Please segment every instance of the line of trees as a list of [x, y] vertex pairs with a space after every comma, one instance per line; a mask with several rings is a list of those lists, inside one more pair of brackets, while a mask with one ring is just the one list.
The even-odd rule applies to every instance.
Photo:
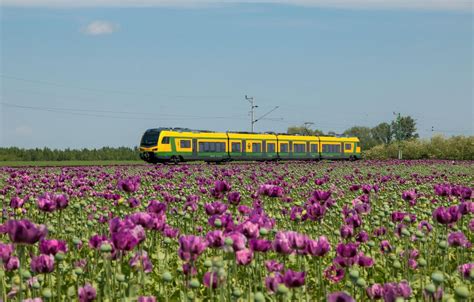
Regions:
[[125, 160], [139, 160], [138, 150], [136, 148], [122, 147], [115, 148], [105, 147], [98, 149], [66, 149], [62, 150], [46, 148], [26, 149], [14, 147], [7, 148], [0, 148], [0, 161], [86, 161], [109, 160], [114, 160], [118, 161]]
[[[399, 153], [399, 149], [402, 150], [404, 159], [441, 159], [464, 160], [474, 160], [474, 136], [455, 136], [447, 138], [440, 135], [435, 136], [430, 139], [419, 139], [416, 126], [416, 122], [411, 116], [399, 116], [389, 123], [383, 122], [372, 128], [363, 126], [355, 126], [350, 128], [343, 132], [343, 135], [359, 137], [364, 158], [371, 159], [383, 159], [398, 158]], [[287, 133], [291, 134], [310, 135], [335, 135], [335, 132], [322, 133], [324, 131], [311, 129], [305, 126], [294, 126], [288, 128]]]
[[[401, 142], [401, 147], [403, 150], [403, 159], [438, 159], [461, 160], [474, 160], [474, 136], [455, 136], [447, 138], [440, 135], [436, 135], [429, 139], [412, 139]], [[375, 146], [369, 150], [364, 152], [364, 158], [369, 159], [386, 159], [397, 158], [398, 154], [398, 145], [393, 143], [391, 144]]]
[[[363, 150], [369, 150], [374, 147], [380, 145], [388, 145], [395, 141], [402, 141], [419, 138], [419, 136], [416, 131], [416, 121], [410, 116], [401, 116], [391, 122], [392, 123], [383, 122], [372, 128], [363, 126], [355, 126], [346, 130], [341, 134], [348, 136], [355, 136], [360, 139], [360, 143]], [[287, 133], [289, 134], [312, 135], [336, 135], [336, 133], [332, 131], [325, 133], [323, 131], [316, 129], [310, 129], [305, 126], [293, 126], [288, 128]]]

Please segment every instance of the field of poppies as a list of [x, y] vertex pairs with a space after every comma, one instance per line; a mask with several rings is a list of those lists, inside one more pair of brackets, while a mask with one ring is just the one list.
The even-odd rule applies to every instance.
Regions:
[[474, 201], [474, 162], [428, 161], [361, 161], [357, 162], [293, 162], [210, 165], [203, 164], [143, 166], [27, 168], [0, 168], [0, 198], [3, 209], [0, 228], [0, 300], [9, 301], [384, 301], [474, 301]]

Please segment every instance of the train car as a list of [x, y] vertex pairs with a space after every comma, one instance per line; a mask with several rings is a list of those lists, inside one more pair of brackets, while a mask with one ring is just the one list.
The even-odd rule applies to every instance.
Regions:
[[158, 128], [149, 129], [143, 134], [140, 145], [140, 157], [147, 162], [154, 163], [163, 163], [170, 162], [175, 163], [191, 161], [219, 162], [236, 161], [312, 160], [331, 159], [347, 159], [354, 160], [360, 158], [361, 151], [358, 138], [354, 137], [310, 136], [266, 133], [230, 132], [217, 132], [176, 128]]

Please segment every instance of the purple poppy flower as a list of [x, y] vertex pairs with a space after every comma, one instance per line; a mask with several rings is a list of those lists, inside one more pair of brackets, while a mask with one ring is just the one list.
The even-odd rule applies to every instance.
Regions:
[[185, 261], [189, 261], [191, 260], [195, 261], [198, 257], [207, 247], [207, 243], [205, 239], [201, 237], [192, 235], [184, 235], [179, 238], [179, 242], [180, 248], [179, 246], [178, 254], [181, 259]]
[[406, 213], [396, 211], [391, 214], [391, 218], [392, 222], [399, 222], [403, 221], [404, 217], [408, 214]]
[[252, 251], [261, 252], [266, 252], [272, 249], [272, 242], [268, 240], [260, 239], [250, 239], [249, 242], [249, 246]]
[[441, 224], [448, 224], [458, 221], [461, 216], [461, 215], [458, 211], [456, 206], [454, 206], [447, 208], [446, 208], [442, 206], [434, 210], [432, 216], [433, 216], [433, 220]]
[[37, 201], [37, 205], [39, 209], [45, 212], [52, 212], [56, 209], [57, 205], [57, 204], [54, 198], [54, 195], [50, 193], [45, 193], [40, 196], [39, 196]]
[[157, 215], [161, 215], [165, 214], [167, 209], [167, 205], [164, 203], [159, 202], [155, 200], [151, 200], [148, 205], [147, 208], [147, 212], [157, 214]]
[[59, 209], [65, 209], [68, 205], [69, 201], [67, 196], [63, 194], [53, 195], [53, 199], [56, 204], [56, 208]]
[[140, 206], [141, 203], [140, 203], [139, 199], [132, 197], [127, 200], [127, 201], [129, 205], [130, 208], [135, 208], [139, 206]]
[[346, 239], [352, 237], [354, 233], [354, 229], [351, 226], [347, 225], [342, 225], [340, 229], [340, 234], [342, 238]]
[[41, 254], [41, 255], [32, 258], [30, 265], [32, 271], [38, 273], [49, 273], [53, 271], [54, 269], [54, 256], [50, 255]]
[[278, 287], [278, 285], [284, 283], [283, 278], [283, 276], [279, 273], [275, 273], [277, 274], [273, 274], [265, 278], [265, 285], [268, 291], [272, 293], [274, 293], [277, 291]]
[[407, 281], [402, 281], [399, 283], [395, 283], [393, 282], [384, 284], [383, 293], [384, 291], [383, 297], [385, 302], [395, 302], [396, 299], [400, 297], [406, 299], [410, 297], [412, 292], [412, 291]]
[[207, 214], [208, 215], [220, 215], [224, 213], [227, 209], [227, 205], [221, 202], [217, 201], [214, 201], [216, 202], [205, 204], [204, 207]]
[[220, 230], [215, 230], [207, 233], [206, 238], [207, 242], [209, 247], [218, 248], [223, 247], [225, 238], [223, 232]]
[[117, 183], [118, 189], [128, 193], [132, 193], [137, 191], [139, 189], [140, 183], [140, 177], [136, 176], [135, 177], [131, 177], [124, 179], [119, 180]]
[[6, 224], [6, 229], [12, 242], [22, 244], [33, 244], [45, 237], [47, 233], [47, 228], [43, 225], [36, 225], [26, 219], [21, 220], [9, 220]]
[[325, 202], [323, 201], [327, 201], [330, 197], [332, 192], [331, 191], [315, 190], [312, 195], [315, 200]]
[[364, 243], [368, 241], [369, 239], [369, 235], [364, 231], [360, 231], [356, 236], [356, 241], [362, 243]]
[[424, 220], [423, 220], [418, 224], [417, 228], [418, 230], [422, 230], [426, 229], [427, 232], [431, 232], [433, 228], [431, 224], [428, 222]]
[[92, 249], [97, 249], [101, 247], [102, 242], [104, 242], [108, 240], [107, 236], [103, 235], [96, 235], [98, 234], [94, 235], [89, 239], [89, 247], [94, 248]]
[[149, 273], [153, 270], [153, 265], [150, 260], [146, 251], [139, 251], [130, 259], [129, 263], [130, 267], [131, 267], [138, 270], [143, 270], [144, 273]]
[[138, 225], [132, 228], [123, 228], [116, 232], [112, 233], [111, 239], [114, 246], [117, 250], [129, 251], [133, 249], [145, 239], [145, 232], [142, 226]]
[[259, 225], [250, 221], [247, 221], [245, 222], [239, 226], [239, 228], [242, 234], [246, 236], [248, 238], [257, 238], [259, 235]]
[[464, 201], [460, 203], [458, 208], [460, 213], [463, 215], [468, 215], [466, 214], [474, 213], [474, 202], [468, 201]]
[[232, 247], [233, 251], [237, 251], [242, 250], [246, 248], [247, 240], [247, 238], [242, 234], [238, 232], [232, 232], [227, 235], [227, 239], [228, 238], [232, 239]]
[[233, 205], [239, 205], [241, 201], [241, 196], [239, 192], [229, 192], [227, 198], [229, 203]]
[[206, 272], [203, 277], [203, 284], [208, 288], [212, 286], [213, 289], [217, 288], [222, 282], [222, 279], [220, 279], [217, 273], [218, 272]]
[[315, 203], [311, 205], [308, 205], [306, 209], [307, 211], [307, 213], [310, 219], [314, 221], [318, 221], [322, 219], [324, 216], [326, 212], [326, 207], [323, 205], [318, 204], [320, 203]]
[[251, 213], [252, 210], [247, 206], [245, 205], [239, 205], [238, 208], [239, 213], [243, 215], [247, 215]]
[[252, 250], [248, 249], [242, 249], [244, 250], [240, 250], [235, 253], [236, 257], [236, 260], [237, 264], [241, 265], [245, 265], [249, 264], [252, 260], [253, 258], [253, 254]]
[[356, 184], [354, 184], [350, 186], [349, 189], [350, 191], [355, 192], [359, 190], [360, 190], [361, 186], [360, 188], [360, 185]]
[[436, 195], [441, 196], [449, 196], [451, 193], [451, 189], [449, 185], [438, 184], [434, 186], [434, 190]]
[[339, 243], [336, 249], [337, 255], [345, 258], [349, 258], [356, 257], [357, 255], [357, 250], [358, 246], [357, 245], [353, 243], [349, 243], [345, 244], [343, 243]]
[[266, 262], [265, 260], [265, 265], [266, 269], [270, 272], [278, 272], [283, 270], [284, 266], [284, 265], [280, 263], [275, 260], [267, 260]]
[[327, 300], [329, 302], [355, 302], [355, 299], [351, 297], [351, 296], [344, 292], [335, 292], [328, 295]]
[[305, 284], [305, 280], [306, 272], [299, 272], [289, 269], [284, 273], [283, 277], [283, 281], [288, 288], [291, 288], [303, 286]]
[[12, 197], [10, 201], [10, 207], [14, 209], [21, 208], [25, 202], [24, 199], [18, 198], [20, 197], [14, 196], [16, 197]]
[[417, 197], [417, 193], [416, 189], [411, 189], [413, 190], [404, 191], [402, 194], [402, 199], [409, 202], [410, 205], [414, 205], [416, 202]]
[[462, 231], [457, 231], [459, 232], [453, 232], [448, 235], [448, 242], [449, 246], [456, 247], [467, 247], [467, 246], [469, 242], [466, 237]]
[[468, 226], [470, 231], [474, 232], [474, 218], [472, 219], [471, 219]]
[[458, 266], [458, 270], [461, 275], [464, 279], [470, 279], [471, 273], [473, 270], [474, 272], [474, 263], [468, 263]]
[[366, 288], [366, 292], [368, 297], [372, 300], [378, 300], [382, 298], [384, 294], [384, 290], [382, 285], [377, 283], [374, 284]]
[[179, 229], [178, 228], [174, 228], [166, 224], [165, 224], [162, 231], [164, 236], [170, 238], [174, 238], [178, 237], [179, 233]]
[[9, 258], [7, 262], [4, 262], [4, 267], [6, 271], [13, 271], [19, 268], [20, 264], [19, 259], [18, 257], [13, 256]]
[[290, 245], [290, 241], [285, 232], [280, 231], [276, 234], [274, 239], [272, 243], [273, 249], [276, 252], [282, 254], [291, 254], [293, 251]]
[[372, 267], [374, 264], [374, 259], [368, 256], [365, 256], [363, 252], [359, 252], [358, 258], [357, 261], [358, 265], [362, 267]]
[[51, 239], [52, 240], [41, 239], [39, 245], [39, 249], [42, 254], [53, 255], [53, 256], [57, 254], [59, 252], [66, 253], [68, 250], [66, 242], [61, 240]]
[[380, 242], [380, 251], [383, 253], [387, 253], [391, 251], [392, 250], [392, 246], [390, 244], [388, 240], [384, 240]]
[[84, 286], [79, 288], [78, 290], [79, 302], [90, 302], [95, 300], [96, 298], [96, 290], [91, 284], [87, 283]]
[[321, 257], [327, 254], [331, 249], [330, 243], [329, 242], [325, 236], [321, 236], [316, 240], [308, 240], [307, 245], [307, 250], [309, 254], [313, 256], [317, 256]]
[[324, 270], [324, 276], [325, 278], [333, 283], [337, 283], [341, 281], [344, 277], [345, 276], [345, 272], [344, 269], [337, 266], [333, 264], [334, 265], [331, 265]]
[[265, 185], [261, 185], [258, 190], [258, 194], [270, 197], [282, 197], [284, 193], [284, 191], [282, 187], [276, 185], [268, 184], [263, 184]]
[[14, 249], [14, 245], [12, 244], [8, 244], [0, 243], [0, 260], [4, 263], [8, 262], [8, 261], [12, 255]]

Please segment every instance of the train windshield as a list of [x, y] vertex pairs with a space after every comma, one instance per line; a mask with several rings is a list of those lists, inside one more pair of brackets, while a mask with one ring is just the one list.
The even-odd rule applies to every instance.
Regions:
[[141, 140], [141, 146], [147, 147], [156, 146], [157, 144], [160, 132], [161, 131], [155, 130], [147, 130], [144, 134]]

